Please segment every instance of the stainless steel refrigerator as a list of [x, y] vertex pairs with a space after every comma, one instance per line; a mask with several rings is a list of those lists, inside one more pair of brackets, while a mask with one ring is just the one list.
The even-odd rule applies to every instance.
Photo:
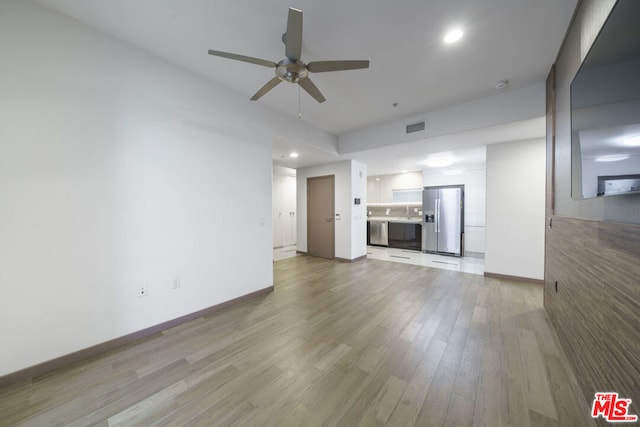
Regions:
[[457, 256], [463, 256], [464, 206], [464, 185], [451, 186], [424, 187], [423, 196], [422, 251]]

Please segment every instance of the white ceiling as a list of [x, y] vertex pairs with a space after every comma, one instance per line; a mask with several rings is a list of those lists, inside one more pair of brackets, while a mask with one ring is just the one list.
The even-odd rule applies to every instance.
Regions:
[[[328, 100], [320, 105], [303, 91], [301, 97], [302, 120], [335, 135], [454, 105], [494, 94], [498, 80], [509, 79], [509, 91], [544, 81], [557, 53], [578, 0], [402, 0], [395, 2], [380, 0], [295, 0], [92, 0], [36, 0], [42, 4], [235, 90], [248, 99], [273, 76], [273, 69], [208, 55], [209, 48], [276, 61], [285, 58], [281, 35], [285, 31], [288, 7], [296, 7], [304, 12], [302, 60], [306, 62], [320, 60], [367, 59], [371, 61], [370, 69], [316, 74], [310, 76]], [[281, 84], [257, 101], [294, 117], [298, 115], [298, 90], [296, 85]], [[446, 45], [441, 42], [445, 31], [452, 26], [461, 26], [465, 32], [464, 38], [456, 45]], [[284, 141], [275, 141], [274, 160], [282, 154], [275, 152]], [[316, 153], [320, 159], [329, 153]]]

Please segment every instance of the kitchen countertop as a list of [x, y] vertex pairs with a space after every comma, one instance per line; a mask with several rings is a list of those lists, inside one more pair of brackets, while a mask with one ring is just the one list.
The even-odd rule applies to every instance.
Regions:
[[367, 221], [385, 221], [397, 223], [419, 224], [423, 223], [422, 222], [420, 217], [416, 218], [399, 217], [377, 216], [367, 217]]

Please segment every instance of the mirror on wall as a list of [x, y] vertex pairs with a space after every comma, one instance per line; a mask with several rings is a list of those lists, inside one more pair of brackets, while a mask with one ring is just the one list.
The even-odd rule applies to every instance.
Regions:
[[580, 199], [640, 192], [640, 24], [640, 0], [618, 0], [582, 64], [571, 85], [572, 196]]

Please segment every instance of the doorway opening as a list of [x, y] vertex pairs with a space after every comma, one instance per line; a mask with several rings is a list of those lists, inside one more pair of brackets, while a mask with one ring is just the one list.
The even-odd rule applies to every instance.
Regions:
[[292, 249], [295, 253], [295, 247], [297, 242], [296, 223], [296, 170], [280, 166], [273, 166], [273, 173], [272, 196], [272, 215], [273, 237], [273, 246], [274, 250], [288, 251]]

